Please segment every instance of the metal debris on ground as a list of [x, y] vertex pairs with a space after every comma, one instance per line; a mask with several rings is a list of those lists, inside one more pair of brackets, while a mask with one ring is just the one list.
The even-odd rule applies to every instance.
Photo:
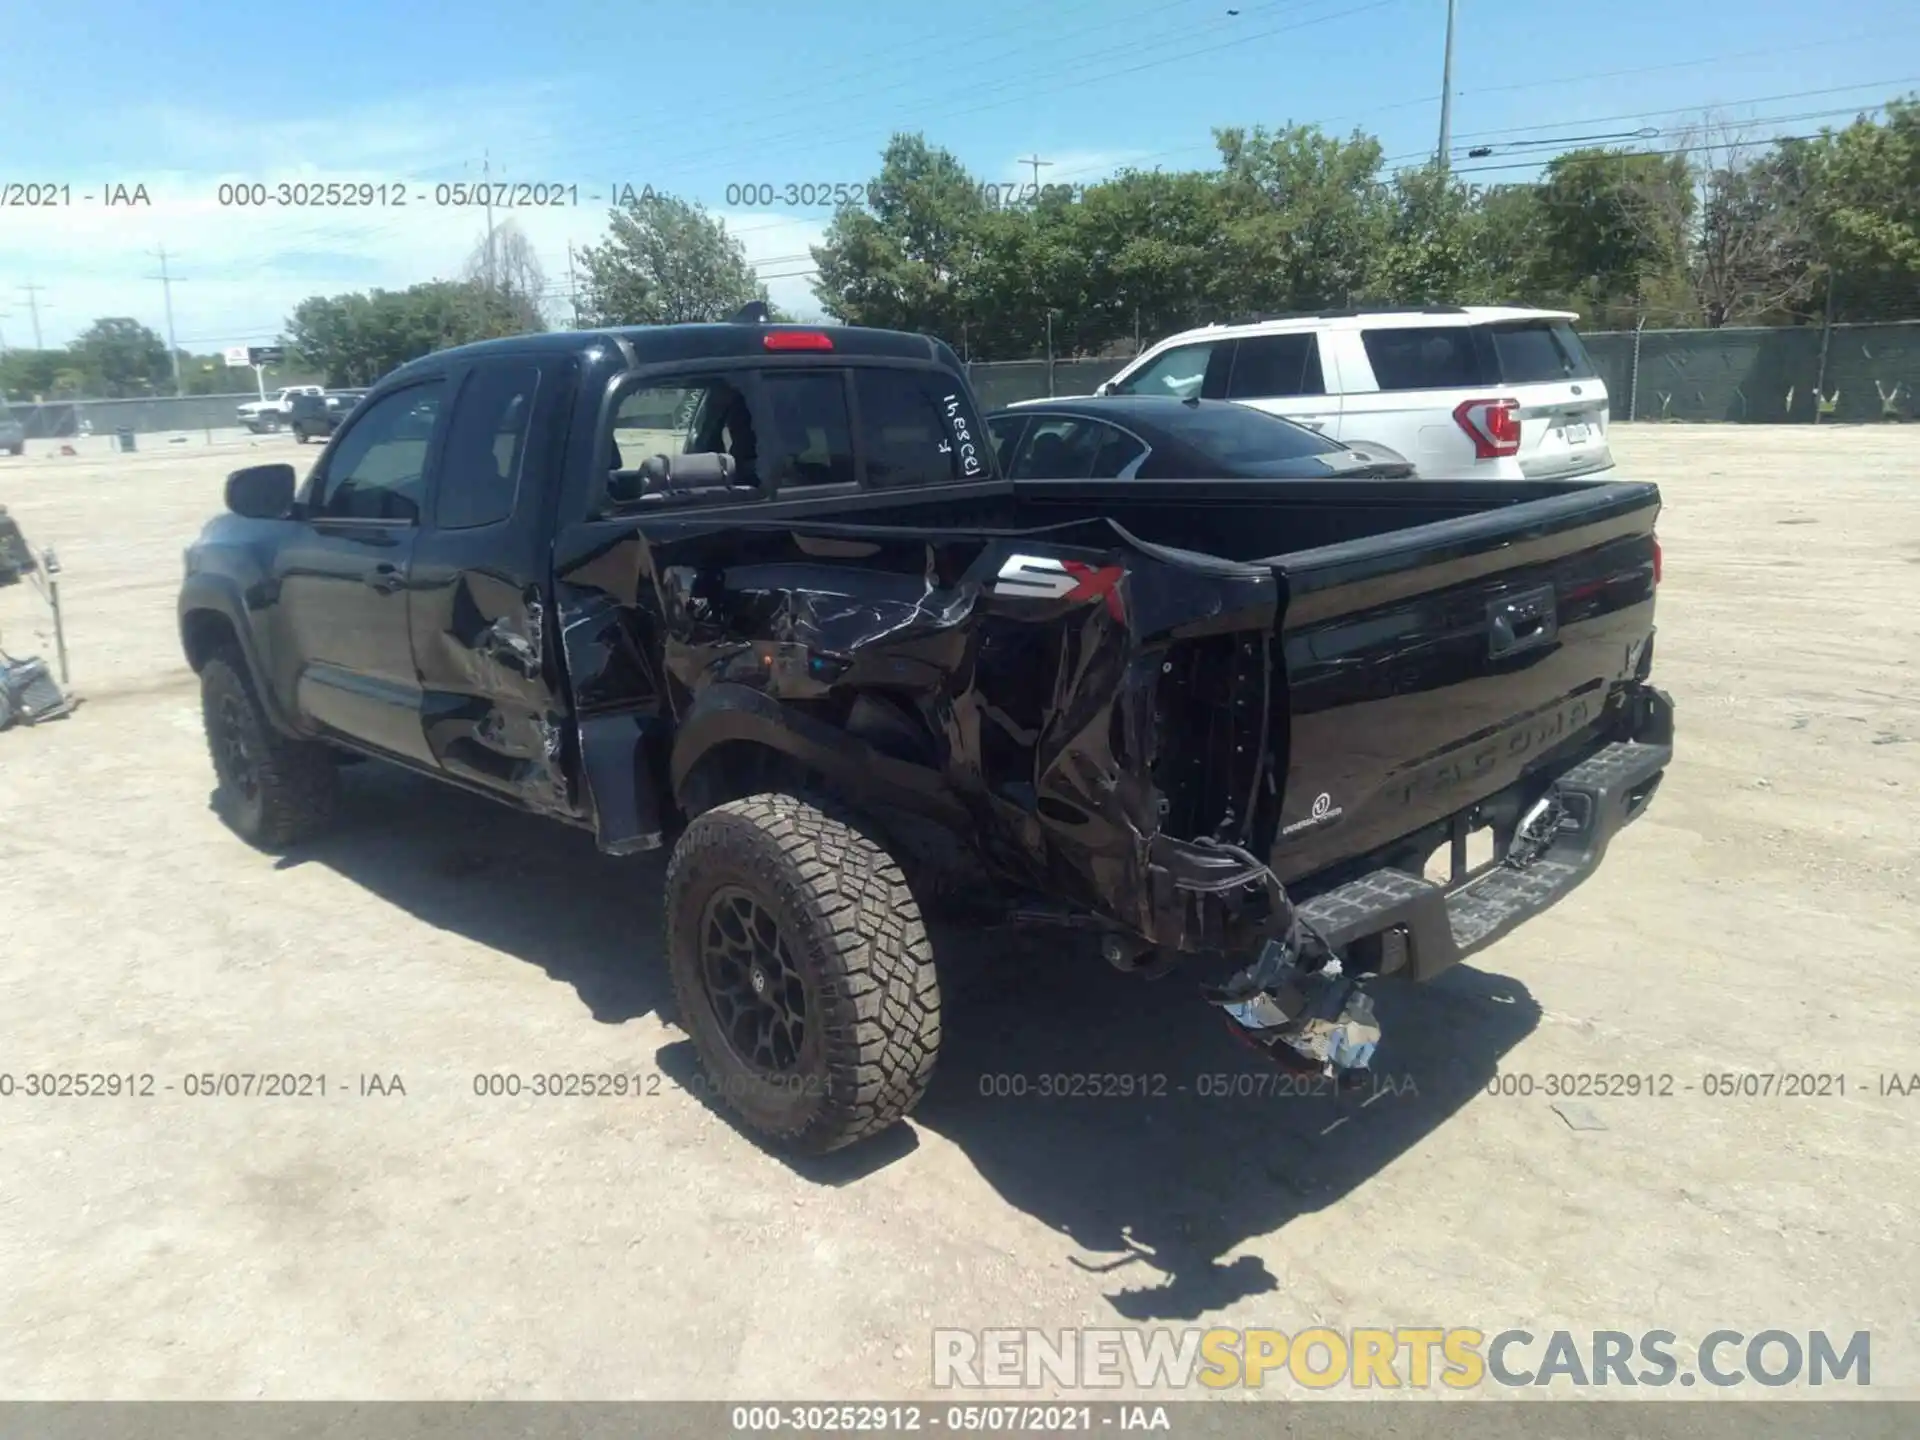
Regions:
[[1556, 1101], [1551, 1107], [1573, 1130], [1589, 1130], [1604, 1131], [1609, 1127], [1590, 1106], [1570, 1101]]

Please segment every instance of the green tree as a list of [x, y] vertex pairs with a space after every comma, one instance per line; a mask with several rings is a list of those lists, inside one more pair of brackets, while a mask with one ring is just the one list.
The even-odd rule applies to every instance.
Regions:
[[1538, 192], [1542, 211], [1540, 261], [1533, 304], [1560, 304], [1584, 314], [1592, 328], [1629, 327], [1649, 308], [1673, 311], [1688, 302], [1678, 281], [1685, 264], [1684, 237], [1694, 222], [1694, 180], [1686, 157], [1586, 147], [1564, 153], [1550, 161]]
[[1379, 242], [1371, 257], [1367, 292], [1384, 303], [1411, 304], [1459, 303], [1470, 298], [1477, 299], [1486, 279], [1478, 239], [1481, 216], [1469, 187], [1435, 165], [1397, 172], [1384, 198]]
[[442, 348], [524, 332], [527, 318], [512, 297], [469, 281], [430, 281], [399, 291], [378, 290], [327, 297], [314, 296], [297, 306], [286, 327], [289, 340], [303, 360], [323, 372], [329, 385], [368, 385], [400, 365]]
[[35, 397], [66, 398], [73, 392], [62, 390], [57, 384], [57, 376], [72, 365], [72, 353], [65, 350], [12, 349], [0, 357], [0, 396], [15, 401], [32, 401]]
[[749, 302], [768, 298], [738, 239], [729, 233], [723, 220], [709, 214], [702, 205], [648, 190], [609, 213], [609, 232], [602, 245], [584, 248], [578, 256], [582, 271], [580, 307], [584, 321], [591, 326], [723, 321]]
[[171, 364], [168, 348], [160, 336], [138, 321], [127, 317], [99, 318], [69, 345], [71, 366], [85, 376], [90, 389], [102, 397], [113, 398], [150, 394], [158, 387], [171, 385]]
[[1357, 131], [1345, 139], [1328, 135], [1316, 125], [1289, 125], [1278, 130], [1229, 128], [1216, 130], [1228, 211], [1227, 288], [1239, 306], [1252, 311], [1306, 310], [1348, 305], [1366, 289], [1370, 256], [1383, 239], [1387, 212], [1386, 188], [1379, 179], [1383, 151], [1378, 141]]
[[[811, 251], [819, 271], [813, 291], [828, 314], [847, 323], [923, 331], [960, 343], [962, 329], [971, 320], [968, 286], [985, 237], [980, 223], [990, 210], [979, 183], [949, 151], [929, 145], [919, 134], [896, 134], [885, 148], [879, 173], [865, 191], [869, 207], [843, 206], [830, 224], [823, 244]], [[1003, 229], [992, 238], [1001, 251], [999, 280], [1004, 281], [1028, 262], [1009, 265], [1006, 245], [1022, 246], [1021, 238]]]
[[1863, 319], [1920, 317], [1920, 98], [1911, 97], [1891, 103], [1882, 123], [1862, 117], [1840, 131], [1824, 131], [1816, 140], [1783, 146], [1779, 165], [1809, 173], [1810, 247], [1818, 264], [1834, 273], [1837, 317]]

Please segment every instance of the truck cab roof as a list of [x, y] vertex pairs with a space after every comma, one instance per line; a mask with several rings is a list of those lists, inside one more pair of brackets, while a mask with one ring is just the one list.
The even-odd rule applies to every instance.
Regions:
[[824, 362], [836, 355], [925, 361], [963, 368], [946, 342], [924, 334], [845, 325], [773, 324], [725, 321], [645, 326], [602, 327], [587, 330], [540, 332], [488, 340], [435, 352], [392, 371], [392, 378], [436, 371], [445, 365], [513, 354], [582, 354], [601, 349], [618, 353], [627, 367], [712, 358], [745, 358], [769, 353], [796, 354], [818, 353]]

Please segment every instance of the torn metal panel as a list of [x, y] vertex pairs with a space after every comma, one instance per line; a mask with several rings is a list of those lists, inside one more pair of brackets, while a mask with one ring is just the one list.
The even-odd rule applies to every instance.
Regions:
[[[1153, 775], [1169, 719], [1162, 675], [1183, 644], [1226, 644], [1258, 702], [1240, 743], [1262, 754], [1269, 645], [1279, 598], [1271, 571], [1159, 554], [1105, 521], [1089, 521], [1028, 534], [733, 525], [723, 531], [668, 523], [612, 538], [555, 568], [566, 665], [581, 701], [583, 734], [604, 735], [616, 714], [632, 718], [620, 741], [583, 741], [586, 776], [603, 842], [630, 843], [639, 813], [660, 814], [635, 797], [664, 769], [678, 804], [705, 760], [741, 741], [782, 753], [861, 800], [936, 816], [960, 828], [1004, 882], [1050, 895], [1175, 950], [1249, 944], [1284, 917], [1284, 899], [1258, 860], [1163, 834], [1167, 803]], [[1227, 785], [1211, 812], [1246, 818], [1251, 770], [1227, 765], [1200, 783]]]
[[539, 588], [479, 569], [462, 569], [444, 586], [418, 590], [412, 620], [416, 658], [423, 678], [422, 721], [429, 750], [448, 771], [506, 793], [533, 810], [571, 817], [579, 813], [568, 778], [565, 747], [569, 726], [547, 674], [544, 602]]

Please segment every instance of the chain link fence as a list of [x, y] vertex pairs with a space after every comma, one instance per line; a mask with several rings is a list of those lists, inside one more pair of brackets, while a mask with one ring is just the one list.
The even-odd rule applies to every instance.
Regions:
[[236, 426], [236, 407], [260, 399], [255, 391], [234, 394], [101, 400], [74, 400], [9, 403], [10, 414], [24, 426], [28, 439], [68, 439], [88, 434], [109, 435], [125, 430], [139, 434], [207, 432]]
[[[1614, 420], [1756, 423], [1864, 423], [1914, 420], [1920, 381], [1920, 321], [1824, 326], [1587, 332], [1583, 337], [1608, 388]], [[188, 433], [233, 427], [237, 406], [259, 399], [253, 392], [224, 395], [13, 403], [11, 409], [30, 439], [62, 439], [90, 433]], [[971, 362], [967, 372], [983, 409], [994, 409], [1025, 399], [1088, 394], [1128, 363], [1128, 356]]]
[[1618, 420], [1753, 423], [1867, 423], [1914, 420], [1916, 388], [1920, 388], [1920, 322], [1700, 330], [1654, 330], [1590, 333], [1583, 337], [1608, 387], [1613, 417]]

